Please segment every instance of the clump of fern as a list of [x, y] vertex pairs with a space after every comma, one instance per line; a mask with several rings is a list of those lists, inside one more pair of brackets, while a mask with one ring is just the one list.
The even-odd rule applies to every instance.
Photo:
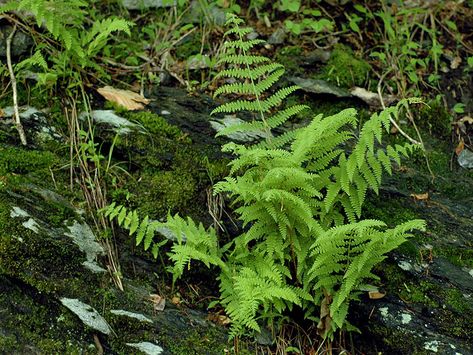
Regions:
[[[426, 227], [422, 220], [409, 221], [389, 229], [382, 221], [361, 219], [363, 203], [368, 189], [378, 192], [384, 171], [391, 175], [393, 161], [400, 163], [401, 156], [406, 156], [414, 147], [408, 144], [382, 147], [382, 134], [390, 129], [390, 115], [396, 115], [405, 101], [396, 106], [374, 115], [363, 124], [358, 138], [353, 133], [358, 123], [355, 109], [347, 109], [329, 117], [317, 116], [307, 126], [292, 132], [283, 147], [273, 143], [274, 136], [268, 135], [262, 143], [251, 146], [229, 143], [223, 147], [235, 155], [229, 176], [214, 186], [214, 192], [228, 194], [243, 225], [242, 233], [226, 245], [221, 246], [213, 228], [206, 229], [189, 219], [185, 220], [179, 216], [168, 216], [167, 222], [153, 222], [153, 229], [162, 237], [153, 237], [148, 245], [167, 243], [162, 234], [173, 235], [173, 240], [169, 257], [172, 263], [170, 270], [177, 280], [193, 260], [219, 268], [220, 301], [232, 321], [231, 336], [237, 336], [249, 330], [260, 331], [264, 320], [271, 322], [284, 316], [284, 312], [298, 306], [303, 309], [307, 318], [316, 321], [321, 336], [331, 338], [337, 330], [351, 327], [346, 319], [351, 301], [355, 300], [366, 282], [377, 277], [372, 272], [373, 267], [384, 259], [386, 255], [410, 237], [413, 230], [422, 230]], [[263, 91], [253, 91], [256, 101], [240, 101], [225, 104], [215, 112], [231, 112], [242, 109], [254, 110], [262, 117], [261, 121], [244, 124], [241, 129], [265, 128], [269, 120], [263, 119], [266, 107], [260, 95]], [[238, 67], [234, 75], [244, 75], [251, 80], [260, 77], [252, 74], [249, 65], [261, 60], [244, 52], [237, 56], [227, 55], [226, 62], [247, 66], [246, 74]], [[226, 46], [246, 51], [256, 42], [244, 40], [244, 35], [249, 32], [240, 28], [241, 20], [231, 17], [228, 24], [232, 26], [228, 33], [236, 33], [239, 37], [236, 43]], [[230, 86], [217, 93], [252, 93], [251, 87], [258, 88], [257, 84]], [[355, 145], [349, 154], [343, 148], [350, 140]], [[106, 213], [113, 214], [117, 207], [112, 205]], [[230, 69], [223, 76], [232, 73]]]

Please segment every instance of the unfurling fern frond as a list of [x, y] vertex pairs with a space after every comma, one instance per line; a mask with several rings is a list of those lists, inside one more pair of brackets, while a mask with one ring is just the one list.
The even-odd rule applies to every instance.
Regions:
[[216, 78], [231, 78], [237, 82], [222, 85], [213, 95], [217, 96], [231, 94], [240, 96], [238, 100], [226, 103], [213, 110], [211, 114], [224, 113], [234, 113], [244, 111], [256, 112], [257, 119], [237, 127], [232, 126], [220, 131], [217, 135], [226, 135], [237, 132], [254, 132], [263, 130], [267, 138], [265, 143], [273, 148], [281, 147], [293, 139], [295, 135], [288, 135], [283, 139], [278, 140], [274, 139], [275, 134], [273, 130], [283, 124], [292, 117], [308, 108], [305, 104], [277, 112], [273, 114], [274, 110], [292, 93], [297, 90], [297, 85], [281, 89], [271, 94], [270, 90], [279, 80], [285, 72], [284, 66], [271, 62], [267, 57], [250, 54], [255, 46], [265, 42], [258, 39], [250, 40], [246, 39], [247, 35], [252, 32], [251, 28], [239, 26], [244, 22], [234, 15], [229, 15], [226, 25], [231, 27], [225, 34], [227, 41], [224, 46], [227, 52], [219, 59], [218, 64], [232, 66], [217, 73]]

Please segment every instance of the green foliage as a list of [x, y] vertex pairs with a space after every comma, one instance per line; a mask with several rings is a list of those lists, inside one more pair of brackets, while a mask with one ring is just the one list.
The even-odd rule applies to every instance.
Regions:
[[[174, 240], [169, 256], [173, 264], [170, 269], [175, 279], [181, 276], [185, 267], [191, 268], [192, 259], [220, 269], [220, 302], [232, 320], [231, 336], [238, 336], [247, 330], [260, 331], [263, 320], [272, 321], [297, 305], [303, 309], [307, 318], [318, 321], [321, 336], [331, 338], [338, 329], [349, 328], [346, 318], [350, 302], [356, 298], [366, 281], [377, 278], [371, 271], [387, 254], [411, 236], [410, 231], [425, 228], [422, 220], [409, 221], [387, 230], [385, 223], [375, 220], [360, 220], [363, 202], [368, 188], [377, 192], [381, 183], [383, 170], [392, 173], [392, 159], [399, 164], [402, 155], [406, 155], [413, 147], [409, 145], [384, 148], [380, 146], [383, 132], [390, 129], [389, 115], [396, 115], [401, 106], [390, 108], [373, 116], [364, 123], [356, 140], [353, 131], [357, 123], [356, 110], [348, 109], [324, 119], [320, 114], [307, 126], [292, 132], [285, 149], [270, 143], [273, 137], [268, 135], [265, 143], [248, 147], [231, 142], [223, 147], [237, 157], [230, 163], [231, 175], [214, 186], [214, 194], [229, 193], [244, 228], [242, 233], [226, 245], [220, 246], [213, 228], [206, 229], [191, 220], [169, 215], [166, 222], [149, 222], [148, 217], [141, 221], [133, 212], [128, 212], [121, 206], [110, 205], [107, 215], [129, 229], [132, 234], [138, 231], [137, 242], [146, 241], [145, 248], [165, 243], [167, 239], [153, 237], [149, 231], [156, 231]], [[245, 54], [256, 43], [242, 40], [248, 30], [240, 28], [241, 20], [231, 17], [229, 23], [234, 26], [227, 33], [237, 33], [240, 39], [232, 42], [226, 47], [240, 49], [243, 53], [226, 55], [225, 63], [236, 63], [237, 69], [225, 71], [222, 75], [247, 78], [250, 83], [240, 83], [223, 86], [217, 93], [253, 93], [257, 101], [238, 101], [225, 104], [215, 112], [232, 112], [244, 109], [252, 110], [264, 117], [268, 106], [260, 95], [279, 78], [279, 73], [265, 84], [264, 79], [254, 82], [263, 73], [269, 78], [282, 68], [266, 58]], [[273, 128], [262, 118], [262, 122], [249, 123], [242, 128]], [[272, 117], [287, 117], [287, 109], [277, 113]], [[354, 144], [349, 154], [343, 149], [350, 141]], [[249, 65], [265, 63], [254, 70]]]
[[[16, 71], [21, 74], [26, 69], [37, 71], [39, 85], [51, 86], [59, 79], [67, 79], [70, 87], [80, 84], [78, 74], [85, 69], [98, 71], [101, 75], [106, 76], [106, 74], [97, 63], [96, 56], [107, 44], [113, 33], [122, 31], [129, 34], [132, 23], [123, 19], [115, 18], [96, 19], [91, 27], [87, 26], [87, 21], [85, 9], [90, 3], [80, 0], [22, 0], [18, 1], [14, 0], [0, 6], [0, 13], [15, 11], [23, 11], [32, 13], [37, 26], [46, 28], [47, 32], [39, 37], [34, 55], [16, 65]], [[72, 86], [70, 82], [71, 79], [74, 83]]]
[[[370, 51], [370, 56], [377, 59], [384, 72], [382, 76], [392, 80], [390, 84], [395, 84], [397, 92], [402, 97], [406, 97], [409, 92], [419, 96], [421, 86], [426, 84], [425, 81], [432, 85], [437, 85], [440, 77], [439, 72], [442, 65], [441, 58], [444, 51], [444, 46], [441, 41], [444, 37], [453, 36], [457, 42], [461, 41], [456, 24], [452, 21], [438, 18], [439, 13], [444, 9], [441, 4], [432, 7], [390, 6], [387, 1], [382, 1], [380, 11], [372, 12], [369, 7], [364, 7], [360, 5], [355, 5], [356, 12], [346, 16], [349, 20], [349, 27], [359, 35], [361, 41], [365, 40], [362, 35], [369, 35], [361, 31], [359, 24], [363, 24], [363, 28], [370, 28], [374, 26], [377, 30], [375, 35], [380, 44]], [[369, 37], [374, 35], [370, 29]]]

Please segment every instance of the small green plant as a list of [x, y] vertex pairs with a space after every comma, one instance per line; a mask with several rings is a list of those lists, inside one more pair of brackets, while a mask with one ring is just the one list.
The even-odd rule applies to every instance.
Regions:
[[[240, 130], [264, 129], [268, 133], [261, 143], [248, 146], [228, 142], [222, 149], [237, 156], [232, 162], [230, 176], [214, 186], [214, 192], [228, 194], [243, 225], [242, 233], [226, 245], [220, 246], [215, 230], [177, 216], [169, 216], [166, 222], [150, 221], [148, 216], [141, 220], [136, 212], [113, 204], [105, 209], [105, 214], [135, 234], [137, 243], [144, 242], [145, 249], [152, 247], [155, 257], [163, 244], [173, 239], [169, 256], [172, 264], [169, 268], [176, 281], [195, 260], [220, 269], [220, 301], [232, 321], [231, 336], [237, 336], [249, 330], [259, 332], [263, 323], [283, 319], [286, 311], [299, 307], [304, 311], [307, 318], [317, 322], [320, 335], [330, 339], [338, 329], [353, 329], [346, 319], [351, 301], [356, 300], [366, 282], [377, 277], [372, 272], [372, 267], [384, 259], [386, 254], [410, 237], [410, 231], [425, 228], [422, 220], [409, 221], [388, 230], [382, 221], [361, 219], [363, 202], [368, 188], [378, 192], [381, 183], [383, 170], [391, 174], [393, 159], [399, 164], [401, 155], [406, 155], [414, 147], [410, 145], [383, 148], [380, 144], [384, 131], [390, 128], [390, 115], [396, 115], [401, 106], [394, 107], [373, 115], [363, 126], [356, 140], [353, 131], [357, 123], [355, 109], [348, 109], [329, 117], [316, 116], [309, 125], [283, 136], [281, 141], [270, 130], [289, 117], [287, 109], [267, 118], [268, 114], [282, 102], [282, 94], [296, 89], [281, 89], [271, 96], [266, 92], [281, 75], [275, 73], [281, 68], [264, 57], [251, 55], [247, 51], [260, 41], [245, 41], [244, 36], [248, 29], [240, 27], [242, 20], [232, 16], [227, 23], [230, 27], [226, 35], [236, 35], [236, 39], [226, 43], [231, 52], [224, 56], [223, 63], [237, 64], [237, 68], [225, 70], [221, 76], [233, 73], [233, 77], [247, 80], [222, 86], [216, 93], [253, 94], [254, 100], [238, 100], [224, 104], [213, 112], [236, 112], [247, 110], [257, 112], [257, 120], [238, 126]], [[347, 153], [342, 146], [352, 143], [351, 153]], [[157, 231], [162, 237], [155, 237]]]
[[319, 33], [324, 31], [333, 29], [333, 22], [323, 17], [321, 11], [314, 9], [302, 7], [301, 0], [282, 0], [278, 3], [276, 5], [280, 11], [287, 12], [294, 15], [298, 15], [298, 20], [286, 19], [284, 22], [286, 28], [292, 35], [299, 35], [303, 33]]

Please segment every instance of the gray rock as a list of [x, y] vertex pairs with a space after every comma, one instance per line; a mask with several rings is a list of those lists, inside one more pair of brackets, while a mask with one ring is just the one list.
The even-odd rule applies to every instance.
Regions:
[[[126, 119], [115, 114], [114, 110], [93, 110], [90, 114], [92, 118], [96, 123], [105, 124], [110, 126], [116, 129], [118, 133], [122, 134], [126, 134], [131, 132], [133, 128], [137, 128], [139, 126]], [[79, 118], [85, 120], [88, 114], [82, 112]]]
[[176, 5], [176, 1], [170, 0], [122, 0], [122, 4], [126, 9], [131, 10], [139, 10], [153, 8], [171, 7]]
[[464, 168], [471, 169], [473, 168], [473, 152], [467, 149], [464, 149], [458, 156], [458, 162], [460, 166]]
[[[258, 139], [267, 137], [266, 132], [262, 131], [257, 131], [253, 132], [232, 132], [226, 136], [232, 140], [242, 142], [250, 142]], [[219, 132], [225, 128], [240, 124], [246, 122], [241, 119], [232, 115], [227, 115], [223, 118], [218, 120], [210, 121], [211, 126], [218, 132]]]
[[218, 26], [223, 26], [226, 21], [226, 13], [220, 8], [212, 3], [205, 7], [205, 12], [202, 8], [201, 1], [193, 0], [190, 5], [190, 14], [186, 17], [186, 21], [194, 23], [199, 23], [203, 21], [212, 23]]
[[110, 312], [113, 314], [121, 316], [124, 316], [136, 319], [142, 322], [154, 323], [153, 322], [150, 318], [149, 318], [141, 314], [127, 311], [123, 310], [111, 310]]
[[84, 303], [77, 299], [61, 298], [60, 300], [62, 304], [78, 316], [85, 325], [102, 333], [108, 335], [111, 333], [111, 328], [103, 317], [92, 307]]
[[90, 227], [87, 224], [74, 221], [73, 225], [68, 226], [69, 232], [64, 234], [72, 239], [73, 241], [79, 248], [82, 251], [86, 254], [86, 260], [83, 264], [85, 267], [94, 272], [105, 272], [106, 270], [100, 267], [96, 262], [97, 256], [105, 253], [102, 246], [96, 241], [96, 238]]
[[281, 27], [280, 26], [277, 30], [272, 33], [267, 42], [270, 44], [275, 45], [283, 44], [287, 36], [287, 32], [286, 32], [285, 28]]
[[135, 348], [148, 355], [158, 355], [160, 354], [164, 351], [163, 348], [159, 346], [149, 342], [141, 342], [139, 343], [126, 343], [126, 345]]
[[[13, 37], [11, 45], [11, 53], [13, 57], [17, 57], [30, 51], [30, 50], [34, 43], [33, 39], [29, 36], [21, 31], [16, 31]], [[12, 26], [0, 26], [0, 57], [6, 57], [6, 40], [10, 34], [12, 30]]]
[[292, 77], [288, 80], [301, 87], [303, 91], [315, 94], [326, 94], [333, 95], [340, 98], [344, 98], [351, 97], [350, 93], [333, 85], [332, 85], [327, 82], [323, 80], [314, 79], [297, 77]]

